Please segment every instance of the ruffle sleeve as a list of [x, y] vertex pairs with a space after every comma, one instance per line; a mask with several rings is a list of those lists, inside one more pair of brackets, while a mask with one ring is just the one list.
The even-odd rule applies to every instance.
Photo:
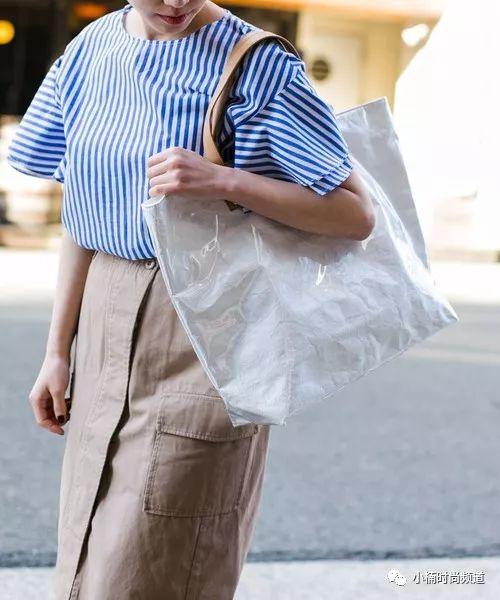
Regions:
[[33, 98], [18, 127], [9, 145], [6, 160], [14, 169], [29, 175], [63, 181], [62, 174], [58, 172], [58, 167], [65, 154], [66, 146], [62, 113], [58, 91], [57, 78], [63, 56], [59, 56], [52, 64]]
[[301, 184], [323, 195], [339, 186], [349, 175], [353, 168], [346, 142], [342, 135], [332, 106], [320, 97], [307, 77], [304, 62], [280, 46], [274, 50], [275, 61], [279, 57], [288, 68], [286, 77], [282, 78], [278, 86], [269, 85], [267, 72], [260, 79], [250, 72], [243, 72], [239, 86], [226, 107], [226, 115], [221, 132], [220, 144], [223, 159], [235, 167], [265, 176]]

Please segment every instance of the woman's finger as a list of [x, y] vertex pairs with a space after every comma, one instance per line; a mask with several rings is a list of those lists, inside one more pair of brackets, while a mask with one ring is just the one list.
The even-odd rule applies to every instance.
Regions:
[[156, 176], [149, 180], [149, 188], [153, 188], [158, 186], [167, 184], [169, 182], [170, 178], [169, 174], [163, 174]]
[[40, 398], [36, 401], [32, 403], [32, 406], [36, 423], [41, 427], [58, 434], [64, 434], [64, 431], [58, 422], [53, 407], [52, 398], [43, 397], [45, 398]]
[[182, 155], [178, 152], [173, 152], [173, 151], [161, 161], [158, 162], [154, 165], [148, 168], [148, 178], [150, 179], [165, 174], [169, 171], [179, 169], [185, 169], [191, 164], [192, 158]]
[[169, 154], [170, 149], [166, 149], [158, 153], [151, 155], [147, 160], [147, 167], [150, 168], [166, 160]]
[[165, 158], [164, 160], [157, 162], [155, 165], [148, 167], [147, 174], [148, 179], [152, 179], [151, 178], [166, 172], [168, 168], [168, 162]]
[[148, 193], [150, 198], [155, 198], [153, 197], [167, 195], [170, 193], [173, 193], [170, 188], [170, 184], [163, 184], [150, 188]]
[[58, 423], [62, 425], [66, 422], [67, 418], [66, 410], [65, 393], [65, 389], [51, 389], [50, 391], [52, 398], [52, 402], [53, 412], [55, 413], [55, 417]]
[[200, 154], [194, 151], [177, 146], [166, 149], [149, 157], [147, 163], [148, 170], [160, 164], [170, 160], [176, 162], [177, 160], [182, 161], [195, 159], [199, 159], [201, 158]]

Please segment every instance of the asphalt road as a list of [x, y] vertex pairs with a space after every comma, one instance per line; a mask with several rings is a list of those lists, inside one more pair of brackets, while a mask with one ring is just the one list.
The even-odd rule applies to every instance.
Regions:
[[[341, 392], [335, 399], [292, 419], [283, 427], [273, 427], [261, 509], [248, 560], [366, 559], [434, 557], [487, 556], [500, 554], [500, 392], [500, 305], [455, 305], [461, 321]], [[0, 423], [1, 464], [0, 475], [0, 566], [52, 565], [55, 558], [58, 485], [64, 439], [35, 427], [27, 397], [42, 359], [50, 315], [50, 302], [41, 300], [28, 305], [4, 303], [0, 308], [0, 405], [3, 417]]]

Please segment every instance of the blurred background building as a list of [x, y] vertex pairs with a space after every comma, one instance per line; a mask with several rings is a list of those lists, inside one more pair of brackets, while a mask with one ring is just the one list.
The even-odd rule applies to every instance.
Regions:
[[[470, 94], [462, 95], [464, 67], [467, 72], [491, 50], [481, 43], [484, 14], [473, 0], [278, 0], [227, 0], [219, 3], [247, 21], [285, 36], [295, 44], [305, 61], [310, 79], [320, 95], [331, 103], [337, 112], [382, 96], [387, 98], [392, 109], [409, 171], [424, 231], [431, 253], [467, 252], [486, 252], [496, 258], [500, 249], [499, 236], [491, 230], [492, 216], [498, 216], [497, 187], [487, 178], [485, 168], [464, 168], [463, 124], [458, 121], [465, 108], [473, 111], [474, 103]], [[9, 139], [52, 61], [62, 52], [66, 43], [91, 21], [124, 5], [123, 1], [92, 2], [64, 0], [0, 0], [0, 111], [2, 115], [0, 145], [0, 224], [0, 244], [38, 245], [50, 242], [58, 232], [61, 189], [57, 182], [39, 180], [14, 172], [3, 160]], [[468, 128], [473, 139], [467, 139], [468, 149], [478, 158], [486, 144], [479, 131]], [[481, 4], [499, 12], [495, 0], [482, 0]], [[471, 61], [471, 48], [476, 47]]]

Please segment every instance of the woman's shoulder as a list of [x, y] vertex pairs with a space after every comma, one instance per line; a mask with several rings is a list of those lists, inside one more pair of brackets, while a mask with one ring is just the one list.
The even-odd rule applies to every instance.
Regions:
[[69, 42], [64, 49], [63, 60], [69, 60], [76, 55], [91, 48], [96, 49], [100, 43], [109, 44], [110, 39], [115, 35], [119, 34], [119, 20], [124, 9], [122, 8], [109, 12], [85, 25]]
[[113, 37], [119, 35], [119, 20], [123, 9], [119, 9], [108, 13], [94, 20], [88, 24], [68, 42], [55, 63], [58, 68], [56, 78], [58, 85], [63, 87], [70, 84], [78, 74], [82, 75], [87, 71], [94, 57], [99, 55], [99, 49], [105, 47], [109, 47]]
[[[295, 53], [284, 47], [282, 43], [275, 37], [270, 37], [262, 40], [247, 51], [245, 58], [247, 64], [256, 63], [260, 61], [287, 61], [298, 65], [303, 62]], [[233, 31], [232, 42], [235, 44], [246, 34], [256, 31], [264, 31], [263, 28], [249, 22], [231, 12], [228, 22]]]
[[[305, 65], [302, 59], [286, 47], [276, 37], [270, 37], [262, 40], [250, 48], [245, 54], [238, 68], [235, 78], [235, 84], [230, 94], [230, 100], [235, 100], [237, 104], [247, 108], [252, 112], [256, 112], [289, 85], [291, 81], [295, 79], [298, 73], [305, 71]], [[235, 45], [245, 34], [255, 31], [263, 31], [263, 29], [234, 15], [230, 20], [235, 34], [233, 41]]]

